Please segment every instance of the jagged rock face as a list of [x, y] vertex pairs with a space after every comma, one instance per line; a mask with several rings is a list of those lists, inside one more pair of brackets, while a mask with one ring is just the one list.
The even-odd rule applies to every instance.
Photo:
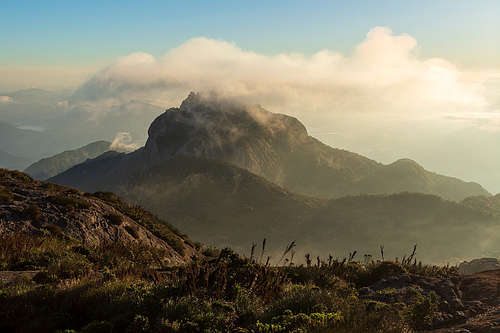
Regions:
[[167, 259], [173, 264], [185, 262], [196, 252], [192, 246], [181, 237], [172, 232], [171, 237], [175, 238], [184, 249], [184, 254], [180, 254], [168, 242], [153, 234], [150, 230], [116, 208], [92, 195], [73, 189], [53, 184], [36, 181], [19, 172], [11, 172], [0, 168], [0, 234], [21, 233], [32, 235], [39, 235], [45, 233], [60, 234], [73, 239], [79, 240], [85, 246], [97, 246], [115, 242], [130, 244], [137, 244], [166, 250]]
[[149, 138], [145, 147], [145, 151], [153, 161], [162, 161], [180, 155], [199, 157], [228, 162], [279, 183], [283, 182], [283, 170], [282, 155], [293, 152], [298, 145], [304, 144], [311, 140], [305, 127], [295, 118], [269, 112], [258, 106], [246, 106], [227, 100], [201, 98], [199, 94], [191, 93], [179, 108], [173, 108], [168, 110], [153, 122], [149, 130]]

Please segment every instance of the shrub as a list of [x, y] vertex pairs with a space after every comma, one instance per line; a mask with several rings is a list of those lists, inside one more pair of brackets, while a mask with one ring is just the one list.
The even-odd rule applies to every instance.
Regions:
[[289, 309], [284, 314], [273, 318], [271, 324], [265, 323], [257, 322], [256, 327], [258, 332], [309, 332], [313, 330], [316, 331], [326, 329], [334, 328], [340, 324], [343, 320], [343, 318], [341, 314], [337, 312], [331, 313], [313, 313], [309, 315], [302, 313], [294, 314]]
[[64, 195], [60, 194], [62, 195], [53, 196], [48, 198], [49, 202], [50, 202], [56, 205], [61, 206], [67, 210], [88, 209], [91, 205], [86, 201], [80, 198]]
[[38, 206], [34, 205], [30, 205], [24, 209], [23, 214], [29, 218], [31, 218], [30, 219], [34, 225], [39, 226], [39, 224], [41, 216], [41, 212]]
[[119, 226], [120, 225], [123, 223], [123, 218], [122, 216], [118, 214], [111, 213], [106, 215], [105, 216], [105, 217], [111, 224]]
[[235, 290], [234, 305], [239, 317], [239, 324], [247, 326], [256, 322], [258, 318], [262, 316], [264, 312], [264, 302], [256, 295], [252, 291], [242, 287], [236, 284]]
[[294, 313], [301, 313], [310, 314], [314, 312], [328, 312], [334, 308], [334, 301], [331, 294], [328, 291], [322, 290], [317, 287], [310, 285], [292, 285], [284, 293], [281, 298], [277, 299], [266, 311], [266, 316], [271, 317], [275, 317], [283, 314], [286, 310], [290, 310]]
[[400, 263], [388, 261], [382, 261], [369, 265], [366, 270], [358, 272], [356, 282], [358, 286], [368, 286], [382, 279], [387, 278], [391, 276], [397, 276], [402, 274], [406, 274], [409, 272]]
[[165, 240], [176, 252], [182, 256], [185, 254], [185, 247], [183, 242], [180, 238], [173, 234], [170, 234], [165, 236]]
[[201, 251], [204, 256], [209, 257], [215, 258], [219, 256], [220, 254], [220, 249], [218, 249], [214, 247], [205, 247], [207, 248], [203, 248], [202, 251]]
[[231, 332], [236, 326], [236, 321], [237, 317], [233, 307], [225, 302], [221, 301], [210, 302], [212, 301], [202, 300], [196, 297], [183, 297], [178, 299], [170, 299], [165, 304], [165, 313], [169, 321], [176, 323], [180, 328], [180, 332]]
[[133, 320], [127, 328], [125, 333], [129, 333], [144, 332], [149, 331], [150, 326], [148, 317], [141, 315], [136, 315]]
[[422, 329], [427, 328], [432, 321], [434, 314], [438, 309], [439, 298], [437, 294], [433, 291], [426, 296], [422, 295], [420, 291], [414, 288], [410, 288], [409, 293], [414, 297], [414, 303], [409, 306], [408, 311], [408, 315], [411, 326], [416, 329]]

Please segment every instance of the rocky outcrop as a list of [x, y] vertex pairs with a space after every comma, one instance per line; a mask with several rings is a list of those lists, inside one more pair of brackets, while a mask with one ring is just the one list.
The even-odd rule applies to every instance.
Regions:
[[[46, 233], [50, 233], [78, 240], [85, 246], [98, 246], [113, 242], [118, 242], [128, 244], [138, 244], [163, 249], [171, 263], [181, 263], [189, 259], [196, 251], [188, 239], [159, 221], [152, 220], [146, 212], [137, 207], [130, 206], [113, 196], [114, 205], [102, 200], [98, 196], [85, 193], [81, 191], [49, 183], [39, 182], [20, 172], [12, 172], [0, 168], [0, 235], [12, 233], [22, 233], [30, 235], [38, 235]], [[136, 220], [135, 216], [148, 217], [151, 225], [145, 225], [142, 221]], [[156, 226], [155, 234], [149, 229]]]
[[387, 277], [367, 287], [361, 288], [359, 292], [360, 297], [368, 302], [372, 301], [393, 304], [397, 303], [412, 306], [418, 299], [422, 300], [434, 293], [437, 307], [424, 330], [426, 332], [459, 333], [475, 333], [500, 332], [500, 295], [499, 291], [500, 279], [500, 269], [488, 272], [464, 276], [432, 277], [409, 273]]
[[461, 299], [464, 305], [464, 310], [459, 313], [464, 316], [461, 320], [457, 320], [442, 328], [434, 330], [433, 332], [448, 333], [455, 333], [459, 332], [466, 333], [487, 333], [500, 332], [500, 269], [461, 277], [457, 281], [456, 285], [461, 294]]

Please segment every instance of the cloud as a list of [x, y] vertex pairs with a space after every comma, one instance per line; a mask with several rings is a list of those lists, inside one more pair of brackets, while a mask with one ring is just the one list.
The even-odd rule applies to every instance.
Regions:
[[13, 101], [13, 99], [9, 96], [0, 96], [0, 103], [9, 104], [7, 103], [12, 103]]
[[131, 134], [128, 132], [117, 132], [110, 146], [111, 151], [112, 150], [121, 151], [128, 151], [126, 152], [133, 151], [137, 149], [138, 149], [138, 145], [133, 142]]
[[275, 111], [298, 113], [312, 110], [334, 112], [380, 112], [418, 116], [424, 116], [437, 113], [483, 111], [487, 110], [489, 103], [484, 84], [488, 76], [460, 70], [455, 64], [441, 58], [419, 59], [417, 40], [406, 34], [394, 35], [390, 29], [377, 26], [368, 32], [365, 39], [357, 46], [352, 54], [347, 56], [331, 50], [323, 50], [309, 56], [296, 53], [274, 55], [270, 56], [241, 49], [232, 43], [206, 38], [194, 38], [171, 50], [158, 59], [147, 53], [136, 53], [120, 58], [114, 63], [98, 72], [77, 91], [73, 100], [96, 101], [116, 101], [121, 102], [133, 99], [154, 101], [170, 106], [175, 105], [190, 91], [215, 92], [221, 95], [235, 97], [250, 103], [259, 103]]

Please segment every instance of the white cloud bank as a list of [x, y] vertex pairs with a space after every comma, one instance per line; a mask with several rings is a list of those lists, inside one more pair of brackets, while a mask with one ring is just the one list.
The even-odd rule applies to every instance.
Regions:
[[485, 83], [492, 75], [488, 72], [473, 73], [463, 71], [447, 60], [437, 58], [423, 59], [418, 58], [417, 40], [407, 34], [394, 35], [389, 28], [377, 27], [369, 31], [365, 40], [356, 47], [352, 55], [347, 56], [330, 50], [324, 50], [309, 56], [301, 54], [281, 54], [270, 56], [244, 50], [229, 42], [203, 38], [194, 38], [171, 50], [159, 59], [145, 53], [136, 53], [120, 58], [113, 64], [97, 73], [78, 90], [74, 98], [90, 101], [141, 99], [161, 103], [167, 106], [174, 106], [190, 91], [212, 91], [253, 103], [259, 103], [272, 110], [296, 114], [310, 110], [351, 113], [356, 112], [383, 112], [387, 114], [403, 114], [415, 116], [429, 116], [437, 113], [486, 112], [491, 108]]

